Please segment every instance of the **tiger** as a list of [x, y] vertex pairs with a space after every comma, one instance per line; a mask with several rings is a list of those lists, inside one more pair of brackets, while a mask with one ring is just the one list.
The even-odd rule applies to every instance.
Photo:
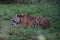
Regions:
[[41, 16], [33, 16], [26, 14], [17, 14], [13, 17], [12, 24], [14, 26], [25, 26], [38, 27], [49, 28], [50, 27], [50, 23], [48, 19]]

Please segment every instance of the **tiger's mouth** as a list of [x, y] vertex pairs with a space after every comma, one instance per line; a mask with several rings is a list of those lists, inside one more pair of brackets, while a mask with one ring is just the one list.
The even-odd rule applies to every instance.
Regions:
[[21, 24], [21, 20], [19, 21], [17, 21], [13, 20], [12, 23], [13, 26], [15, 26], [19, 24]]

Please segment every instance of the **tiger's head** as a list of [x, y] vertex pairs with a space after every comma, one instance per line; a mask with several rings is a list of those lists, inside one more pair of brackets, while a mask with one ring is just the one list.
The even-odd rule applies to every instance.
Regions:
[[23, 23], [24, 18], [28, 15], [26, 14], [17, 14], [13, 17], [12, 21], [12, 25], [15, 26], [19, 24]]

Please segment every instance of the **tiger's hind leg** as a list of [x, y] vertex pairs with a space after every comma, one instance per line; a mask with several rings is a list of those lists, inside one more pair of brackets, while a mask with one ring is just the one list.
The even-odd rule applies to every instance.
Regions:
[[40, 27], [40, 25], [38, 24], [32, 24], [34, 25], [30, 25], [35, 28], [37, 27]]

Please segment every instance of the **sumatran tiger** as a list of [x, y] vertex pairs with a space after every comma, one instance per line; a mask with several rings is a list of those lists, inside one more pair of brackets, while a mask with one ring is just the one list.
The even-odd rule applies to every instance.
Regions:
[[50, 26], [49, 20], [46, 18], [38, 16], [31, 16], [27, 14], [17, 14], [13, 17], [12, 24], [14, 26], [25, 26], [38, 27], [49, 28]]

